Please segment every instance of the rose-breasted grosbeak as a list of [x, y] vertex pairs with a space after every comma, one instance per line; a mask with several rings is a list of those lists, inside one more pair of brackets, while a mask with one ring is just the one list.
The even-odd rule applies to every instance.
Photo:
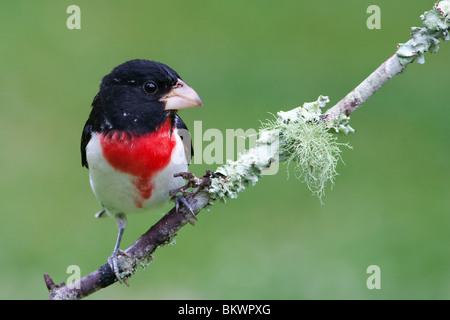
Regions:
[[177, 114], [177, 110], [202, 105], [202, 101], [194, 90], [186, 84], [176, 72], [165, 64], [141, 59], [126, 62], [118, 66], [103, 78], [98, 93], [93, 100], [91, 112], [82, 132], [81, 145], [82, 165], [89, 169], [90, 183], [94, 193], [103, 208], [96, 216], [105, 213], [115, 218], [119, 232], [114, 250], [108, 261], [120, 282], [117, 260], [121, 238], [126, 225], [126, 214], [142, 211], [162, 204], [170, 200], [169, 191], [184, 186], [185, 182], [182, 177], [174, 177], [175, 173], [186, 172], [192, 149], [186, 126]]

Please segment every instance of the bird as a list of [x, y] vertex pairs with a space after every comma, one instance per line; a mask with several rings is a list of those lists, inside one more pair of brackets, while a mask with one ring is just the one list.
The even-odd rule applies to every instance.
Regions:
[[[121, 282], [118, 263], [118, 255], [124, 254], [120, 247], [121, 239], [127, 224], [127, 215], [159, 207], [171, 200], [170, 191], [181, 187], [186, 183], [181, 176], [174, 177], [175, 174], [187, 171], [193, 149], [187, 127], [176, 111], [204, 105], [199, 96], [172, 68], [160, 62], [143, 59], [133, 59], [125, 62], [112, 69], [110, 73], [103, 77], [98, 92], [93, 100], [91, 111], [82, 131], [81, 142], [81, 162], [89, 171], [89, 180], [93, 192], [102, 207], [95, 217], [106, 215], [115, 218], [118, 231], [116, 243], [108, 262], [117, 279]], [[174, 200], [180, 201], [190, 208], [181, 195]]]

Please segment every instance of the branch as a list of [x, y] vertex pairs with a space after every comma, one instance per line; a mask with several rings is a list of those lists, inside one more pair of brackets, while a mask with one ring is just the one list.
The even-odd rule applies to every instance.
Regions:
[[376, 92], [389, 80], [403, 71], [407, 65], [415, 61], [421, 64], [425, 63], [424, 54], [427, 50], [435, 54], [439, 49], [440, 40], [449, 41], [449, 33], [450, 19], [449, 21], [450, 4], [450, 0], [446, 0], [435, 4], [432, 10], [425, 12], [421, 17], [424, 27], [422, 28], [413, 27], [411, 34], [412, 38], [407, 42], [403, 44], [399, 44], [397, 52], [387, 60], [359, 85], [334, 106], [325, 113], [326, 117], [331, 118], [337, 117], [341, 114], [349, 115], [372, 96]]
[[366, 101], [386, 83], [392, 78], [403, 71], [407, 67], [402, 65], [401, 65], [397, 54], [394, 54], [374, 71], [374, 72], [361, 83], [334, 106], [327, 110], [325, 114], [326, 117], [335, 118], [342, 114], [348, 116], [358, 108], [362, 104]]
[[[421, 17], [424, 28], [412, 28], [411, 39], [398, 47], [398, 51], [338, 103], [323, 114], [321, 110], [328, 101], [328, 97], [320, 96], [317, 101], [308, 103], [287, 112], [278, 112], [277, 118], [265, 124], [255, 147], [242, 154], [237, 161], [228, 161], [226, 165], [217, 168], [216, 173], [209, 171], [200, 179], [189, 173], [181, 174], [188, 181], [187, 185], [177, 191], [182, 192], [196, 215], [204, 208], [219, 200], [225, 201], [229, 198], [234, 198], [248, 186], [253, 185], [262, 177], [262, 172], [276, 161], [295, 162], [298, 173], [314, 193], [321, 197], [325, 183], [329, 181], [333, 182], [336, 164], [339, 159], [339, 146], [344, 145], [336, 142], [336, 136], [329, 131], [349, 133], [355, 131], [348, 125], [349, 115], [393, 77], [402, 72], [408, 64], [413, 62], [424, 63], [424, 51], [437, 52], [440, 39], [449, 40], [449, 26], [450, 0], [444, 0], [434, 5], [433, 9], [424, 13]], [[181, 227], [189, 223], [194, 223], [192, 215], [184, 206], [177, 209], [174, 208], [153, 226], [132, 245], [118, 259], [121, 278], [126, 281], [137, 269], [139, 265], [145, 267], [151, 259], [153, 253], [157, 248], [170, 242]], [[56, 285], [48, 274], [43, 276], [50, 295], [50, 299], [80, 299], [112, 284], [117, 280], [109, 265], [106, 264], [74, 283]], [[194, 190], [188, 192], [188, 187]]]
[[[177, 209], [178, 211], [174, 208], [170, 211], [126, 250], [124, 255], [118, 257], [118, 262], [121, 276], [125, 279], [131, 276], [136, 270], [139, 265], [145, 267], [151, 260], [151, 256], [157, 248], [170, 242], [180, 228], [188, 223], [193, 223], [192, 213], [183, 206]], [[66, 285], [64, 283], [56, 285], [47, 273], [43, 276], [49, 292], [50, 291], [50, 300], [70, 300], [81, 299], [93, 293], [114, 283], [117, 279], [109, 264], [107, 263], [98, 269], [87, 275], [76, 282]], [[204, 177], [197, 180], [197, 190], [187, 194], [185, 198], [193, 210], [196, 215], [209, 204], [209, 194], [204, 190], [209, 187], [210, 177], [215, 176], [208, 170]]]

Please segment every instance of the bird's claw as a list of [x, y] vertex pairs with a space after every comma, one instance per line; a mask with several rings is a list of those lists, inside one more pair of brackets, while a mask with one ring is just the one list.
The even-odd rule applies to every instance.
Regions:
[[193, 225], [194, 225], [197, 218], [191, 206], [184, 197], [182, 194], [175, 196], [174, 201], [175, 199], [175, 207], [177, 214], [180, 206], [180, 203], [184, 205], [188, 210], [190, 212], [193, 219], [189, 219], [189, 223]]
[[178, 193], [188, 193], [187, 189], [191, 188], [195, 190], [191, 191], [196, 194], [200, 189], [209, 187], [211, 183], [210, 179], [217, 176], [221, 174], [212, 172], [211, 170], [207, 170], [205, 174], [201, 177], [196, 177], [193, 173], [189, 172], [182, 172], [174, 174], [174, 177], [181, 177], [188, 182], [183, 186], [179, 188], [170, 191], [170, 196], [174, 196]]
[[111, 255], [107, 260], [110, 267], [117, 279], [120, 283], [124, 282], [128, 286], [128, 282], [127, 278], [121, 279], [118, 261], [119, 254], [128, 257], [128, 255], [122, 250], [118, 248], [116, 249], [115, 249]]
[[[193, 209], [186, 199], [185, 200], [184, 195], [189, 194], [195, 194], [204, 188], [208, 188], [211, 184], [211, 178], [217, 177], [221, 174], [212, 172], [211, 170], [207, 170], [205, 174], [201, 178], [196, 177], [193, 173], [189, 172], [182, 172], [174, 174], [174, 177], [181, 177], [188, 181], [185, 185], [179, 188], [170, 191], [170, 196], [174, 197], [176, 211], [178, 214], [180, 203], [184, 205], [192, 215], [192, 219], [189, 219], [189, 223], [193, 225], [197, 219]], [[186, 191], [190, 188], [195, 189], [192, 191]], [[178, 195], [178, 193], [182, 193]]]

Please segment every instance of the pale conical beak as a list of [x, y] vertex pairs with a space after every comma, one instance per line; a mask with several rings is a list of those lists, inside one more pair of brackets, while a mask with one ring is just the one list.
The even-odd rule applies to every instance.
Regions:
[[179, 78], [178, 81], [166, 95], [160, 99], [165, 102], [165, 110], [177, 110], [184, 109], [197, 106], [202, 106], [203, 103], [198, 94], [188, 85]]

